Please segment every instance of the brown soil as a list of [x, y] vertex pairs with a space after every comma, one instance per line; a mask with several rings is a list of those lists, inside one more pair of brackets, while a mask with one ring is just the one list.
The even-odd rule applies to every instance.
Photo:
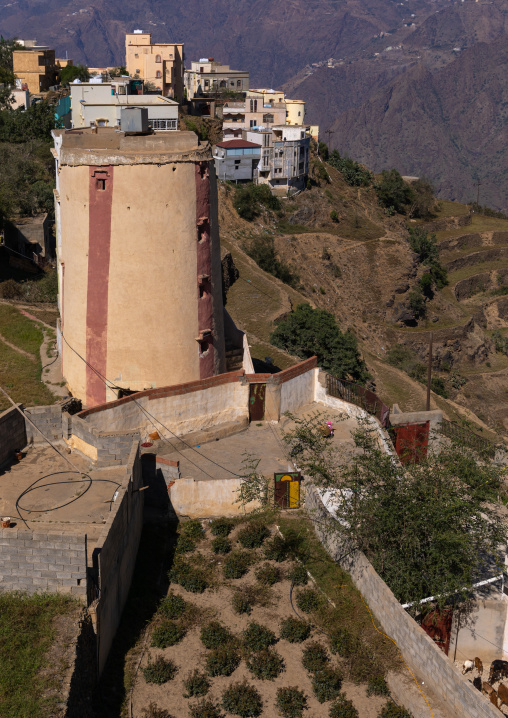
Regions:
[[[279, 637], [281, 620], [293, 615], [289, 598], [290, 592], [290, 583], [287, 579], [277, 583], [270, 591], [269, 606], [255, 605], [250, 616], [236, 614], [232, 609], [231, 600], [236, 588], [257, 583], [254, 575], [255, 567], [251, 567], [247, 575], [238, 580], [224, 581], [200, 595], [190, 594], [177, 585], [170, 588], [197, 607], [196, 620], [182, 641], [173, 647], [162, 650], [150, 647], [150, 629], [147, 636], [146, 647], [134, 684], [132, 695], [132, 714], [134, 718], [143, 718], [142, 710], [152, 702], [167, 710], [176, 718], [183, 718], [188, 715], [188, 706], [198, 700], [184, 698], [183, 679], [195, 668], [204, 671], [207, 652], [200, 639], [200, 626], [212, 619], [218, 620], [227, 626], [238, 637], [252, 620], [269, 628]], [[285, 671], [273, 681], [256, 679], [250, 674], [244, 659], [231, 676], [211, 678], [211, 688], [207, 697], [220, 700], [223, 692], [231, 683], [245, 679], [258, 689], [263, 701], [263, 717], [267, 718], [276, 715], [275, 701], [277, 688], [295, 686], [304, 691], [308, 699], [308, 715], [314, 718], [328, 718], [331, 702], [320, 704], [313, 694], [310, 677], [301, 664], [302, 651], [308, 642], [317, 640], [328, 648], [326, 638], [315, 629], [304, 644], [291, 644], [285, 640], [279, 640], [274, 648], [285, 661]], [[357, 685], [345, 679], [342, 690], [354, 703], [362, 718], [376, 718], [387, 699], [379, 696], [366, 696], [366, 684]], [[144, 679], [142, 670], [150, 660], [160, 655], [172, 659], [180, 669], [173, 680], [160, 686], [147, 683]], [[199, 549], [210, 561], [210, 565], [217, 564], [214, 574], [220, 580], [222, 576], [221, 565], [224, 559], [213, 556], [206, 541], [199, 544]], [[294, 564], [269, 562], [285, 572]], [[344, 668], [337, 657], [332, 656], [331, 664]]]

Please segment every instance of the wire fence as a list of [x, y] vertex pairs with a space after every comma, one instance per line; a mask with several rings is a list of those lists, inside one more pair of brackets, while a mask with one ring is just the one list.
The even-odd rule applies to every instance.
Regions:
[[353, 382], [349, 382], [327, 374], [327, 388], [328, 394], [335, 397], [356, 405], [378, 418], [383, 427], [389, 427], [389, 407], [385, 405], [375, 393]]
[[441, 434], [447, 437], [468, 445], [474, 449], [491, 457], [494, 457], [496, 453], [496, 445], [487, 439], [476, 434], [470, 430], [460, 425], [443, 418], [440, 427]]

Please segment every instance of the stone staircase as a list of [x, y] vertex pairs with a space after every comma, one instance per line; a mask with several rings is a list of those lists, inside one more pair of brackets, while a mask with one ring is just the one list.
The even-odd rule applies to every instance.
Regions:
[[242, 369], [243, 363], [243, 348], [235, 346], [226, 342], [226, 372], [230, 372]]

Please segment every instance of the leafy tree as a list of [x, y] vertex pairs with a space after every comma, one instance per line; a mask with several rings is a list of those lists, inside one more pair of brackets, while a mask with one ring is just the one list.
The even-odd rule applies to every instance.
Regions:
[[421, 227], [411, 227], [409, 230], [409, 243], [411, 248], [418, 256], [418, 261], [429, 268], [430, 280], [428, 278], [420, 280], [420, 286], [425, 294], [432, 290], [432, 286], [441, 289], [448, 284], [447, 273], [446, 269], [440, 263], [437, 239], [436, 235], [427, 231]]
[[435, 189], [430, 180], [423, 177], [412, 183], [411, 188], [413, 191], [413, 197], [411, 205], [408, 212], [410, 217], [426, 219], [432, 217], [436, 205], [435, 194]]
[[22, 46], [18, 43], [16, 39], [5, 39], [0, 35], [0, 110], [11, 109], [12, 99], [12, 94], [11, 89], [15, 82], [15, 76], [13, 70], [13, 59], [12, 54], [15, 49], [22, 49]]
[[49, 143], [51, 140], [51, 130], [55, 128], [55, 116], [54, 107], [44, 100], [35, 104], [26, 109], [18, 108], [15, 110], [6, 110], [0, 113], [0, 140], [6, 142], [22, 143], [34, 140], [44, 140]]
[[378, 198], [379, 203], [387, 209], [392, 208], [396, 213], [405, 214], [414, 197], [414, 193], [410, 186], [405, 182], [400, 174], [395, 168], [391, 170], [384, 170], [381, 175], [381, 179], [374, 185]]
[[129, 75], [125, 66], [117, 66], [117, 67], [110, 69], [109, 74], [113, 77], [117, 77]]
[[60, 76], [60, 80], [62, 85], [68, 85], [77, 79], [83, 82], [88, 82], [91, 77], [87, 66], [77, 64], [79, 65], [68, 65], [61, 69]]
[[352, 332], [348, 331], [343, 333], [338, 326], [334, 317], [330, 312], [320, 309], [312, 309], [309, 304], [301, 304], [286, 319], [280, 323], [271, 335], [270, 340], [272, 344], [304, 359], [317, 355], [318, 365], [338, 378], [351, 379], [364, 384], [368, 379], [369, 374], [364, 361], [360, 356], [356, 338]]
[[322, 525], [327, 533], [341, 544], [344, 555], [359, 548], [365, 553], [377, 571], [401, 602], [419, 601], [433, 594], [440, 606], [455, 593], [465, 598], [486, 567], [500, 562], [499, 547], [506, 535], [496, 504], [503, 470], [468, 446], [449, 440], [436, 451], [430, 447], [418, 463], [408, 463], [403, 467], [380, 447], [376, 430], [366, 425], [353, 434], [357, 452], [342, 458], [320, 433], [323, 416], [318, 415], [308, 419], [293, 418], [296, 426], [283, 437], [302, 472], [310, 477], [316, 486], [342, 497], [334, 502], [334, 512]]
[[425, 298], [421, 289], [419, 285], [418, 285], [409, 292], [408, 301], [408, 305], [414, 316], [416, 320], [417, 319], [425, 317], [426, 313], [426, 309]]
[[54, 207], [53, 189], [54, 185], [54, 162], [49, 150], [49, 144], [40, 140], [32, 140], [25, 143], [15, 144], [0, 141], [0, 166], [2, 170], [0, 174], [0, 216], [9, 217], [14, 215], [31, 216], [40, 212], [51, 212]]
[[341, 157], [339, 152], [334, 149], [328, 159], [329, 164], [341, 172], [346, 183], [351, 186], [367, 186], [371, 184], [372, 180], [372, 173], [354, 160], [347, 157]]

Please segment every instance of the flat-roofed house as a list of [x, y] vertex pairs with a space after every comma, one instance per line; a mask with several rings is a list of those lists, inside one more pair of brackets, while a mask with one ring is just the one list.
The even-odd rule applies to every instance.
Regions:
[[242, 139], [235, 139], [218, 142], [214, 149], [214, 157], [217, 176], [220, 180], [241, 181], [252, 181], [257, 169], [261, 155], [261, 145], [253, 142]]

